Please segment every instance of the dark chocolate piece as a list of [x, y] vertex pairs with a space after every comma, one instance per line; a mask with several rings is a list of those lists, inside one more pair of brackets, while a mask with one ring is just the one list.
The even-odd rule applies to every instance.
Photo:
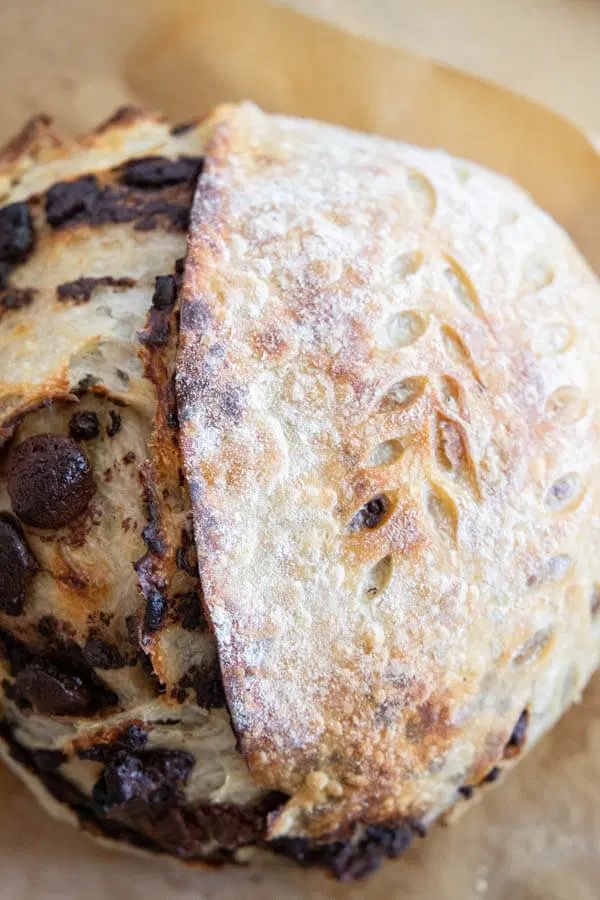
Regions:
[[10, 691], [11, 696], [19, 702], [25, 701], [38, 713], [44, 715], [79, 715], [87, 713], [92, 701], [91, 694], [79, 677], [63, 673], [47, 660], [40, 659], [31, 661], [18, 673]]
[[27, 545], [25, 537], [18, 523], [11, 515], [0, 515], [0, 611], [12, 616], [18, 616], [23, 610], [28, 585], [37, 568], [33, 557]]
[[94, 439], [98, 437], [100, 432], [100, 425], [98, 417], [96, 413], [90, 410], [83, 410], [74, 414], [69, 421], [69, 432], [71, 439], [79, 441], [85, 441]]
[[121, 668], [126, 665], [126, 661], [117, 647], [96, 635], [91, 635], [87, 640], [82, 652], [85, 661], [90, 667], [105, 670], [112, 670]]
[[23, 202], [15, 202], [0, 208], [0, 260], [11, 263], [22, 263], [30, 254], [34, 244], [34, 229], [30, 210], [27, 204]]
[[127, 277], [115, 278], [111, 276], [102, 276], [100, 277], [81, 277], [73, 281], [62, 283], [57, 288], [57, 295], [59, 300], [71, 300], [78, 304], [84, 303], [89, 301], [93, 291], [97, 287], [102, 286], [106, 286], [121, 290], [135, 286], [135, 280]]
[[48, 223], [54, 228], [60, 227], [75, 219], [91, 212], [97, 204], [101, 193], [98, 181], [94, 175], [86, 175], [69, 182], [59, 182], [52, 186], [46, 194], [46, 215]]
[[120, 177], [120, 181], [129, 186], [143, 189], [148, 188], [154, 189], [187, 182], [195, 182], [201, 173], [203, 162], [202, 157], [180, 157], [176, 160], [158, 156], [149, 156], [124, 163]]
[[170, 308], [174, 305], [177, 295], [178, 286], [177, 285], [177, 280], [175, 275], [162, 275], [155, 278], [155, 288], [152, 300], [153, 306], [157, 309], [166, 309]]
[[367, 502], [353, 517], [348, 527], [350, 531], [358, 531], [364, 529], [374, 529], [381, 523], [389, 507], [389, 499], [384, 495], [380, 495]]
[[181, 751], [156, 750], [147, 752], [143, 751], [135, 755], [126, 751], [119, 751], [105, 767], [99, 780], [93, 788], [93, 798], [96, 804], [107, 813], [117, 807], [131, 811], [144, 812], [146, 808], [165, 808], [182, 800], [182, 789], [194, 765], [194, 759], [191, 754]]
[[166, 598], [159, 591], [152, 591], [147, 598], [144, 616], [143, 629], [146, 634], [152, 634], [159, 630], [166, 614], [167, 604]]
[[9, 460], [10, 465], [7, 486], [14, 512], [22, 521], [31, 526], [42, 528], [60, 528], [83, 514], [87, 507], [94, 491], [92, 471], [87, 458], [78, 445], [69, 438], [54, 434], [42, 434], [28, 438], [16, 447]]
[[122, 421], [120, 414], [113, 410], [109, 411], [110, 422], [106, 429], [107, 435], [111, 438], [115, 436], [119, 431], [121, 427]]

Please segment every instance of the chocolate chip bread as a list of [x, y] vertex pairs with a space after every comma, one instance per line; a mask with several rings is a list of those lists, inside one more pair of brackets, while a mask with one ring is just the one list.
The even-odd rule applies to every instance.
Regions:
[[274, 852], [351, 879], [365, 874], [495, 782], [579, 695], [599, 658], [598, 468], [600, 461], [596, 351], [600, 330], [600, 286], [562, 231], [508, 180], [448, 156], [320, 124], [266, 115], [249, 104], [220, 108], [203, 122], [178, 126], [126, 109], [79, 143], [61, 141], [42, 118], [34, 121], [0, 158], [0, 565], [1, 734], [6, 756], [45, 803], [100, 837], [201, 862], [264, 861]]

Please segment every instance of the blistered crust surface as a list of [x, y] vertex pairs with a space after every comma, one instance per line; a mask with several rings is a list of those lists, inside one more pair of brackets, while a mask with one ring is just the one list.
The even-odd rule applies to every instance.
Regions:
[[494, 781], [511, 755], [504, 750], [526, 709], [530, 743], [575, 699], [598, 661], [599, 500], [598, 343], [600, 336], [600, 288], [563, 232], [510, 181], [439, 152], [427, 151], [306, 121], [268, 116], [248, 105], [220, 109], [196, 199], [184, 292], [178, 383], [183, 449], [192, 496], [201, 578], [216, 635], [231, 715], [255, 780], [293, 795], [285, 810], [272, 821], [272, 835], [326, 834], [355, 821], [432, 820], [484, 779]]

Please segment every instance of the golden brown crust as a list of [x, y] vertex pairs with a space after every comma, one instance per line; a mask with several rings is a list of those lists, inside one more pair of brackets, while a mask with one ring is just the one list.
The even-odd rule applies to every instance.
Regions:
[[186, 271], [178, 379], [182, 445], [194, 507], [196, 536], [205, 599], [215, 631], [231, 715], [257, 783], [289, 793], [292, 799], [272, 824], [272, 836], [334, 834], [354, 821], [379, 822], [418, 818], [428, 824], [461, 798], [459, 788], [476, 784], [495, 768], [525, 707], [530, 710], [529, 744], [550, 726], [580, 690], [598, 661], [598, 639], [589, 608], [600, 571], [596, 548], [600, 534], [597, 346], [600, 335], [600, 286], [560, 229], [509, 181], [451, 157], [313, 123], [266, 115], [248, 105], [219, 109], [196, 204]]

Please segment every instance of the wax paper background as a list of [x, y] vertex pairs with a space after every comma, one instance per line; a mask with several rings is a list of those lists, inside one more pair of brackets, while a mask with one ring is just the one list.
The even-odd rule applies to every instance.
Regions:
[[[449, 150], [487, 164], [516, 177], [568, 229], [596, 269], [600, 272], [600, 158], [590, 142], [566, 121], [522, 98], [399, 50], [370, 42], [258, 0], [105, 0], [101, 3], [70, 0], [4, 2], [0, 8], [1, 141], [9, 137], [28, 115], [43, 109], [54, 114], [60, 126], [72, 134], [92, 126], [125, 101], [160, 109], [177, 119], [187, 119], [223, 99], [253, 98], [269, 109], [311, 115]], [[497, 790], [487, 791], [484, 799], [452, 827], [437, 829], [399, 861], [386, 866], [369, 881], [347, 887], [279, 863], [265, 872], [239, 869], [210, 872], [189, 869], [169, 861], [108, 851], [66, 825], [53, 823], [9, 772], [0, 767], [0, 897], [15, 900], [105, 900], [175, 900], [341, 898], [444, 900], [597, 900], [600, 872], [600, 679], [597, 675], [582, 699]]]

